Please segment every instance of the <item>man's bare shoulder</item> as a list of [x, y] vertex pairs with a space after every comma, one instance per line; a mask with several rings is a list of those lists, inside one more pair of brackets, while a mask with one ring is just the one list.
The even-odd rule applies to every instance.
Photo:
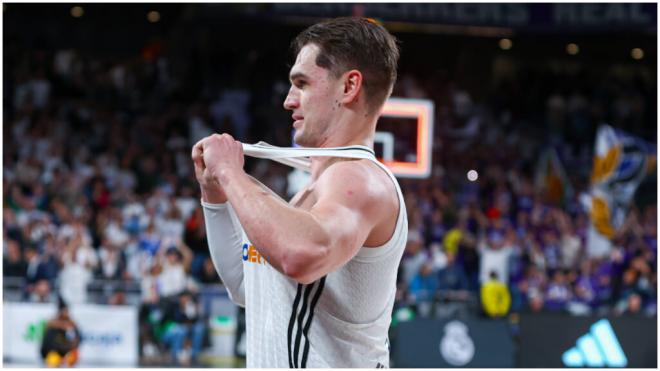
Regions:
[[333, 197], [348, 200], [356, 206], [366, 206], [370, 204], [374, 204], [379, 205], [378, 210], [388, 206], [386, 201], [390, 199], [396, 200], [396, 191], [392, 181], [385, 171], [369, 160], [354, 160], [350, 161], [340, 161], [333, 164], [326, 169], [319, 178], [317, 191], [319, 196], [331, 191]]

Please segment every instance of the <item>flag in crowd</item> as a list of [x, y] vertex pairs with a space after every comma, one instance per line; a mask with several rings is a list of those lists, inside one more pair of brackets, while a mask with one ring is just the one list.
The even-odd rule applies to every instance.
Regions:
[[636, 190], [645, 177], [655, 170], [657, 154], [656, 146], [626, 132], [607, 125], [601, 125], [598, 129], [595, 144], [594, 160], [591, 177], [591, 187], [589, 195], [585, 195], [582, 199], [590, 217], [590, 225], [587, 241], [587, 251], [590, 256], [595, 257], [603, 256], [609, 253], [612, 239], [623, 225], [630, 205], [632, 201]]
[[540, 190], [545, 195], [546, 200], [556, 205], [563, 204], [571, 199], [574, 192], [567, 175], [555, 148], [549, 147], [542, 153], [538, 163], [535, 178], [535, 187]]

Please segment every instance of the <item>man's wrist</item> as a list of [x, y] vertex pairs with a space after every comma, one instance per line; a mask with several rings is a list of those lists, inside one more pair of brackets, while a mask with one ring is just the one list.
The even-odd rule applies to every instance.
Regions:
[[208, 203], [215, 204], [220, 204], [225, 203], [227, 202], [227, 198], [225, 194], [223, 192], [206, 189], [203, 186], [201, 189], [201, 197], [203, 201]]
[[230, 182], [238, 177], [242, 174], [244, 174], [243, 170], [239, 168], [223, 168], [215, 173], [215, 180], [220, 184], [224, 186], [228, 186]]

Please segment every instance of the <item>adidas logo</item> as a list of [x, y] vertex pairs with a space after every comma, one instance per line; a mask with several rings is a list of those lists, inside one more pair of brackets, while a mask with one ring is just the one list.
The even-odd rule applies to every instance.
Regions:
[[562, 356], [562, 360], [565, 366], [570, 367], [626, 367], [627, 363], [627, 359], [619, 342], [609, 321], [605, 319], [602, 319], [592, 325], [589, 332], [579, 338], [576, 342], [576, 346], [566, 351]]

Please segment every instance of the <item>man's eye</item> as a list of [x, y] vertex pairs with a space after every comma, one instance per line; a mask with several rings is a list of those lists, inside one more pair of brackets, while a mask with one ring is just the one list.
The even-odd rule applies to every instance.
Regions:
[[308, 84], [304, 81], [299, 80], [295, 82], [296, 87], [301, 88], [302, 88]]

